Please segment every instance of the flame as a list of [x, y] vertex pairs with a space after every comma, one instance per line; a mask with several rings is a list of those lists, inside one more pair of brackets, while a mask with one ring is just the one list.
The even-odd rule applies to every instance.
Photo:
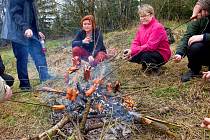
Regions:
[[90, 76], [91, 71], [91, 67], [86, 65], [85, 64], [84, 73], [84, 77], [85, 81], [88, 81], [90, 79], [91, 75]]
[[77, 56], [76, 56], [72, 58], [72, 65], [76, 67], [80, 65], [81, 61], [79, 57]]
[[66, 98], [72, 101], [75, 101], [78, 95], [78, 90], [77, 90], [74, 88], [67, 88], [66, 94]]
[[126, 108], [130, 110], [133, 109], [135, 104], [136, 104], [134, 100], [129, 96], [124, 96], [123, 99], [123, 104]]
[[104, 108], [104, 107], [101, 103], [97, 103], [99, 104], [96, 104], [96, 108], [99, 112], [103, 112]]
[[67, 71], [69, 74], [70, 74], [78, 70], [79, 70], [79, 68], [75, 66], [72, 66], [68, 68]]
[[85, 92], [86, 96], [91, 96], [96, 90], [96, 86], [94, 85], [93, 85]]

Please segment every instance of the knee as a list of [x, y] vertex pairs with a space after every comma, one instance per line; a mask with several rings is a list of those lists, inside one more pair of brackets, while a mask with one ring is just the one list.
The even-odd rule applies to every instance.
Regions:
[[81, 47], [77, 46], [79, 47], [76, 47], [72, 48], [73, 58], [75, 56], [79, 56], [81, 51]]
[[189, 54], [193, 55], [196, 54], [200, 53], [200, 51], [202, 47], [203, 45], [204, 47], [203, 43], [201, 43], [197, 42], [199, 43], [194, 43], [190, 46], [188, 50]]

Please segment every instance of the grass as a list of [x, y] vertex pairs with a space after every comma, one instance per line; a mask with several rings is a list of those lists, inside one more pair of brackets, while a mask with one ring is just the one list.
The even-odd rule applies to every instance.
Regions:
[[[136, 102], [137, 109], [142, 115], [146, 115], [166, 121], [178, 124], [182, 126], [181, 128], [172, 129], [173, 132], [186, 139], [195, 140], [205, 138], [204, 134], [206, 134], [206, 138], [208, 139], [208, 133], [204, 133], [204, 131], [198, 127], [204, 117], [208, 116], [210, 109], [209, 103], [210, 97], [210, 82], [205, 82], [200, 78], [196, 78], [189, 82], [185, 83], [180, 83], [180, 75], [187, 70], [187, 61], [186, 57], [181, 63], [176, 64], [172, 61], [169, 61], [162, 69], [163, 73], [159, 76], [151, 76], [147, 75], [140, 70], [141, 65], [125, 62], [118, 57], [112, 63], [114, 68], [120, 64], [120, 68], [115, 72], [113, 77], [121, 82], [122, 87], [130, 87], [126, 89], [122, 89], [124, 93], [135, 93], [132, 97]], [[44, 107], [25, 104], [21, 104], [13, 102], [7, 102], [0, 104], [0, 130], [1, 134], [0, 139], [12, 139], [6, 135], [12, 135], [14, 139], [22, 138], [32, 134], [37, 134], [45, 130], [50, 127], [48, 119], [50, 110]], [[136, 32], [136, 27], [127, 30], [114, 32], [104, 35], [106, 48], [115, 48], [120, 52], [125, 49], [130, 47], [130, 44]], [[62, 56], [66, 53], [59, 50], [68, 40], [61, 39], [57, 40], [47, 41], [46, 44], [48, 51], [47, 55], [50, 66], [60, 72], [63, 68], [65, 71], [65, 66], [61, 67], [68, 61]], [[15, 66], [15, 60], [11, 49], [4, 49], [1, 53], [4, 60], [6, 60], [6, 71], [16, 77], [15, 85], [12, 90], [16, 91], [19, 90], [17, 76]], [[154, 130], [150, 128], [143, 127], [140, 132], [137, 133], [133, 139], [146, 139], [150, 140], [155, 139], [167, 140], [172, 139], [166, 135]], [[40, 93], [23, 93], [21, 94], [17, 94], [11, 99], [16, 100], [36, 103], [40, 103]], [[177, 42], [171, 46], [172, 51], [175, 51], [175, 48], [186, 28], [186, 24], [173, 31]], [[180, 23], [164, 21], [165, 26], [175, 27]], [[162, 114], [158, 111], [164, 107], [169, 107], [170, 109], [168, 113]], [[34, 86], [38, 84], [38, 81], [33, 81], [32, 84]], [[30, 74], [36, 73], [33, 69]], [[29, 67], [30, 69], [35, 68]]]

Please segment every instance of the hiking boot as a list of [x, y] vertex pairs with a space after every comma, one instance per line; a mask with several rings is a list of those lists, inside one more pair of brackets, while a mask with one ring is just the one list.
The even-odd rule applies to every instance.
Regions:
[[190, 70], [188, 72], [184, 73], [181, 77], [181, 81], [184, 82], [190, 81], [192, 78], [200, 74], [195, 72], [194, 72]]

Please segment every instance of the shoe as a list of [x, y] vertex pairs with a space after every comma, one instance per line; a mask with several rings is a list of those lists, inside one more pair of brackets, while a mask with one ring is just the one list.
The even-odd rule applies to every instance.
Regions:
[[199, 76], [199, 73], [194, 72], [191, 70], [187, 71], [189, 72], [184, 73], [181, 77], [181, 81], [184, 82], [190, 81], [192, 78], [197, 76], [198, 74]]
[[32, 89], [32, 87], [30, 86], [28, 87], [21, 87], [19, 88], [23, 91], [31, 91]]

